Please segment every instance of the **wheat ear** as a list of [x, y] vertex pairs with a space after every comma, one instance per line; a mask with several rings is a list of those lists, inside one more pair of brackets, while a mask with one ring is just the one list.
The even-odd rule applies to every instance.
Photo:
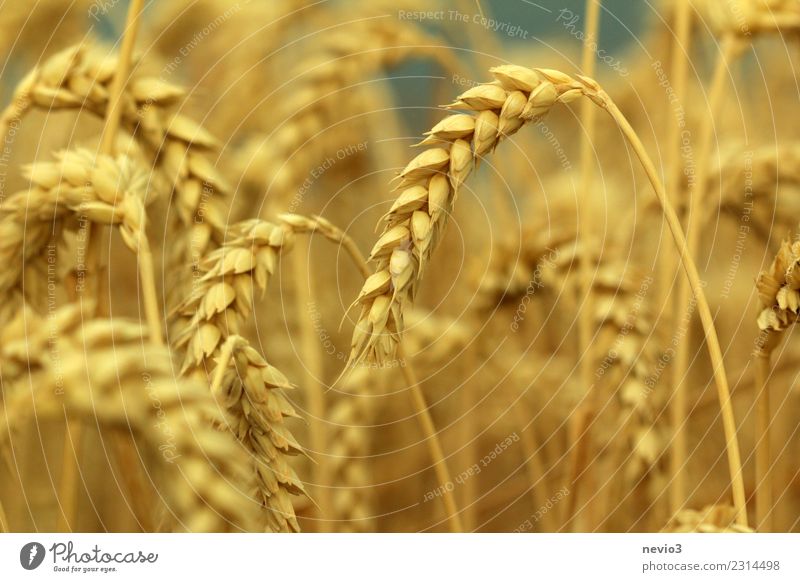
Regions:
[[345, 377], [340, 384], [341, 398], [331, 406], [330, 419], [333, 427], [330, 443], [331, 482], [333, 486], [330, 512], [338, 527], [338, 532], [375, 532], [371, 487], [372, 480], [367, 466], [370, 450], [369, 432], [365, 428], [374, 417], [373, 398], [378, 392], [375, 388], [378, 384], [368, 369], [362, 368]]
[[[230, 239], [225, 245], [209, 253], [200, 264], [201, 275], [192, 293], [179, 308], [178, 313], [184, 317], [183, 328], [174, 339], [174, 347], [185, 354], [181, 375], [207, 378], [207, 370], [215, 369], [227, 380], [214, 382], [216, 388], [224, 394], [223, 401], [234, 422], [232, 429], [251, 454], [268, 529], [272, 531], [299, 531], [289, 495], [304, 493], [303, 485], [289, 464], [288, 457], [301, 453], [302, 449], [285, 426], [284, 418], [294, 416], [294, 411], [280, 390], [292, 388], [284, 375], [267, 363], [238, 337], [243, 323], [252, 315], [254, 286], [264, 292], [277, 264], [280, 252], [292, 244], [294, 234], [288, 228], [263, 221], [253, 220], [234, 225], [229, 229]], [[229, 341], [227, 355], [222, 349]]]
[[377, 270], [366, 282], [356, 301], [361, 310], [353, 336], [350, 366], [366, 358], [380, 362], [392, 357], [403, 329], [403, 311], [413, 300], [418, 282], [443, 231], [456, 194], [477, 160], [490, 151], [504, 138], [519, 130], [524, 124], [544, 115], [557, 103], [567, 103], [584, 96], [606, 110], [615, 121], [638, 157], [653, 188], [680, 254], [682, 264], [697, 302], [717, 385], [723, 420], [735, 506], [746, 524], [745, 496], [735, 421], [730, 401], [730, 392], [714, 323], [694, 261], [688, 251], [683, 230], [653, 163], [632, 127], [610, 98], [595, 81], [584, 77], [574, 78], [561, 72], [548, 69], [530, 69], [513, 65], [506, 65], [493, 69], [496, 83], [478, 85], [463, 94], [449, 107], [474, 111], [476, 115], [456, 114], [446, 118], [430, 131], [423, 143], [444, 146], [427, 149], [410, 162], [399, 175], [399, 188], [405, 188], [384, 219], [384, 230], [369, 256], [377, 263]]
[[[25, 421], [66, 418], [99, 427], [104, 431], [118, 431], [141, 441], [151, 454], [143, 456], [164, 497], [172, 528], [197, 532], [250, 531], [254, 529], [252, 500], [247, 496], [253, 480], [246, 470], [246, 458], [233, 438], [214, 429], [209, 422], [222, 422], [217, 405], [203, 385], [174, 379], [170, 354], [166, 349], [146, 343], [147, 334], [139, 324], [120, 318], [112, 320], [98, 319], [83, 323], [80, 306], [71, 305], [53, 313], [46, 321], [28, 309], [3, 329], [0, 353], [3, 362], [4, 392], [4, 414], [0, 415], [0, 434], [4, 440]], [[174, 449], [168, 459], [163, 452], [166, 437]]]
[[[120, 123], [134, 138], [148, 158], [157, 174], [166, 178], [172, 186], [175, 213], [170, 214], [170, 229], [183, 234], [177, 237], [167, 253], [168, 271], [173, 279], [168, 286], [167, 303], [175, 306], [186, 292], [185, 283], [212, 242], [221, 243], [225, 235], [226, 196], [231, 189], [215, 167], [210, 155], [218, 145], [217, 140], [204, 128], [185, 115], [171, 112], [171, 107], [185, 94], [181, 88], [156, 78], [134, 73], [120, 96], [120, 102], [116, 109], [120, 112]], [[17, 88], [10, 106], [0, 117], [14, 119], [35, 107], [49, 111], [78, 109], [103, 117], [108, 116], [115, 70], [119, 68], [118, 58], [104, 53], [90, 45], [77, 45], [58, 53], [33, 70]], [[22, 113], [18, 113], [18, 101], [29, 105]]]
[[[31, 183], [30, 189], [11, 195], [4, 205], [2, 221], [7, 227], [2, 229], [10, 236], [2, 242], [14, 257], [39, 255], [49, 238], [38, 236], [42, 229], [53, 229], [53, 220], [60, 226], [68, 218], [85, 217], [92, 225], [118, 225], [124, 242], [137, 255], [142, 281], [144, 307], [151, 339], [157, 346], [162, 344], [160, 332], [160, 309], [157, 301], [148, 241], [145, 233], [146, 223], [145, 202], [148, 198], [147, 187], [153, 185], [147, 172], [129, 158], [122, 156], [115, 158], [80, 149], [56, 154], [57, 162], [40, 162], [27, 167], [24, 173]], [[64, 458], [59, 495], [63, 510], [59, 517], [58, 531], [68, 531], [75, 518], [75, 509], [82, 428], [81, 423], [69, 423], [64, 441]], [[18, 270], [10, 270], [12, 275], [8, 284], [17, 286], [19, 281], [12, 276]], [[14, 227], [29, 224], [33, 233], [32, 239], [25, 228]]]

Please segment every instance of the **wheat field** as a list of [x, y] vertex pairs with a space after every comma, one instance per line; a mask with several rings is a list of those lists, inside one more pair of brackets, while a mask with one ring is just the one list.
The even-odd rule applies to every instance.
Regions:
[[0, 532], [800, 532], [799, 344], [791, 337], [800, 311], [800, 123], [796, 112], [800, 0], [541, 1], [170, 0], [7, 0], [0, 7], [3, 100], [0, 130]]

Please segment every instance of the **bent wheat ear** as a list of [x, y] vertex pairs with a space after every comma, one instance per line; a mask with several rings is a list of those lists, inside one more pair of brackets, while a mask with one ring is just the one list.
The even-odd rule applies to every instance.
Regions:
[[[121, 126], [131, 134], [147, 156], [154, 170], [169, 181], [177, 211], [171, 218], [175, 232], [182, 233], [169, 248], [170, 276], [185, 272], [187, 262], [194, 267], [214, 239], [219, 245], [224, 237], [226, 196], [230, 189], [211, 161], [210, 154], [218, 145], [217, 140], [205, 129], [186, 116], [171, 111], [172, 106], [184, 96], [184, 89], [158, 79], [133, 72], [120, 97], [119, 105]], [[49, 110], [83, 110], [104, 118], [109, 110], [114, 72], [118, 65], [118, 57], [88, 44], [72, 47], [53, 56], [31, 72], [16, 90], [11, 104], [0, 116], [0, 131], [34, 107]], [[170, 284], [170, 304], [175, 304], [179, 285]]]
[[[574, 77], [552, 69], [530, 69], [514, 65], [505, 65], [491, 69], [497, 82], [473, 87], [458, 97], [449, 108], [471, 110], [476, 117], [486, 110], [497, 116], [497, 132], [493, 135], [486, 132], [466, 134], [454, 139], [432, 133], [443, 145], [423, 151], [400, 172], [398, 188], [405, 189], [421, 185], [428, 193], [428, 200], [418, 211], [402, 207], [389, 211], [383, 233], [370, 254], [377, 271], [387, 283], [385, 290], [364, 289], [357, 300], [361, 310], [354, 330], [349, 365], [353, 366], [365, 359], [382, 363], [394, 357], [403, 328], [403, 312], [413, 301], [419, 279], [423, 276], [423, 267], [442, 235], [448, 215], [460, 187], [479, 158], [479, 151], [492, 150], [501, 140], [527, 123], [544, 115], [557, 103], [568, 103], [583, 96], [607, 110], [633, 148], [655, 192], [680, 255], [685, 274], [695, 295], [713, 366], [723, 419], [735, 505], [739, 511], [741, 523], [746, 524], [745, 493], [734, 417], [730, 401], [730, 392], [713, 318], [679, 220], [667, 197], [666, 192], [653, 163], [631, 125], [609, 97], [594, 80], [582, 76]], [[413, 212], [425, 212], [429, 215], [432, 244], [421, 245], [411, 236]]]
[[[0, 244], [0, 253], [10, 258], [0, 277], [0, 295], [6, 302], [21, 293], [23, 259], [29, 260], [41, 255], [53, 232], [59, 241], [61, 228], [76, 229], [80, 226], [74, 218], [83, 218], [91, 223], [118, 226], [124, 242], [130, 250], [141, 257], [150, 252], [145, 232], [146, 223], [145, 204], [157, 199], [163, 189], [158, 180], [151, 177], [144, 168], [127, 156], [110, 157], [84, 149], [57, 152], [55, 162], [39, 162], [25, 168], [24, 173], [30, 184], [29, 189], [12, 194], [5, 202], [0, 213], [0, 230], [3, 234]], [[154, 316], [157, 307], [153, 303], [148, 310], [156, 320], [153, 324], [158, 326], [158, 318]]]
[[[4, 414], [0, 415], [0, 439], [5, 439], [26, 421], [68, 418], [99, 427], [102, 432], [115, 431], [129, 434], [141, 442], [150, 454], [142, 456], [166, 504], [168, 529], [196, 532], [255, 531], [254, 504], [250, 495], [253, 484], [252, 474], [247, 471], [246, 457], [235, 439], [211, 426], [223, 422], [217, 404], [202, 384], [173, 378], [170, 352], [147, 342], [145, 330], [139, 324], [120, 318], [112, 320], [99, 319], [84, 323], [80, 306], [70, 306], [56, 311], [46, 320], [27, 310], [3, 329], [0, 341], [0, 358], [3, 362]], [[168, 430], [173, 450], [169, 460], [163, 453], [164, 433], [155, 426]], [[150, 521], [157, 522], [159, 516], [153, 515]], [[151, 503], [153, 513], [159, 504]], [[31, 389], [35, 405], [31, 406]]]

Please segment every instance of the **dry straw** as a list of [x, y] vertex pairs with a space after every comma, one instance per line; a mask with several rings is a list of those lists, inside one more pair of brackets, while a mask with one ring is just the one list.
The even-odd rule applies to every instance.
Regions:
[[[593, 352], [593, 329], [594, 305], [592, 293], [593, 263], [592, 251], [589, 242], [593, 240], [595, 228], [591, 206], [593, 191], [593, 154], [596, 110], [592, 102], [587, 99], [582, 102], [581, 120], [584, 130], [581, 139], [581, 182], [579, 215], [580, 223], [580, 239], [583, 243], [579, 259], [580, 270], [579, 293], [583, 301], [579, 317], [579, 338], [578, 349], [581, 365], [581, 379], [588, 396], [570, 420], [572, 426], [571, 434], [579, 435], [578, 440], [571, 448], [571, 466], [579, 467], [589, 445], [592, 415], [597, 403], [596, 392], [593, 388], [594, 363]], [[601, 0], [586, 0], [585, 7], [586, 16], [581, 65], [582, 74], [592, 79], [595, 75], [596, 48], [598, 42]], [[573, 509], [581, 487], [581, 472], [571, 476], [573, 492], [568, 498], [567, 508]], [[569, 513], [565, 522], [569, 525], [573, 516]]]

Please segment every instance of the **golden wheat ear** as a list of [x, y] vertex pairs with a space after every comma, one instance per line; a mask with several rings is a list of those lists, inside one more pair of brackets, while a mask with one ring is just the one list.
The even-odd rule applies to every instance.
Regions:
[[418, 282], [423, 274], [421, 266], [427, 263], [447, 224], [447, 216], [460, 187], [470, 174], [477, 158], [526, 124], [546, 114], [556, 103], [569, 103], [584, 96], [608, 112], [634, 150], [653, 188], [677, 248], [689, 287], [695, 297], [713, 367], [722, 413], [734, 500], [743, 526], [747, 523], [745, 493], [735, 421], [730, 400], [730, 392], [716, 329], [697, 269], [688, 248], [685, 235], [656, 169], [635, 131], [623, 114], [595, 80], [579, 75], [574, 77], [553, 69], [531, 69], [514, 65], [504, 65], [490, 69], [497, 81], [476, 86], [460, 95], [450, 108], [469, 110], [476, 119], [483, 118], [485, 130], [448, 138], [441, 132], [435, 135], [445, 147], [433, 147], [417, 155], [399, 174], [399, 187], [406, 189], [421, 185], [428, 191], [428, 197], [419, 208], [401, 208], [389, 214], [389, 226], [385, 227], [371, 254], [377, 273], [383, 273], [389, 284], [384, 292], [362, 293], [359, 299], [362, 309], [354, 331], [350, 361], [355, 364], [364, 360], [383, 363], [394, 358], [404, 328], [403, 313], [413, 301]]

